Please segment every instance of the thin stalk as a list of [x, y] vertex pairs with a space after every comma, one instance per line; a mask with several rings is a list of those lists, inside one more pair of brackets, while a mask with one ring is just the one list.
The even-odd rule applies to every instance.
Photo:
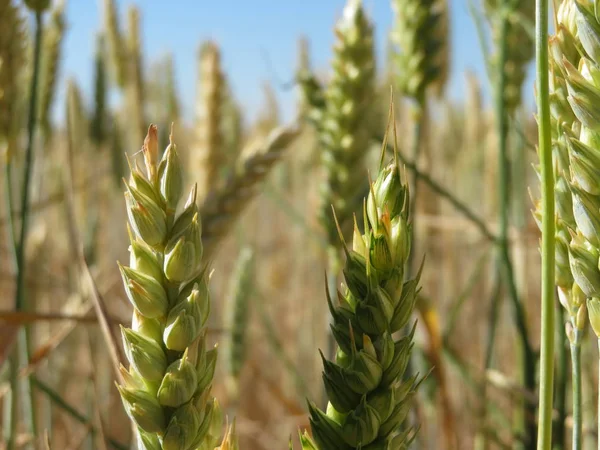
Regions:
[[571, 355], [572, 377], [572, 397], [573, 408], [572, 415], [573, 419], [572, 442], [572, 450], [582, 450], [582, 384], [581, 361], [581, 356], [580, 333], [576, 329], [574, 342], [570, 345]]
[[[556, 422], [557, 426], [554, 431], [553, 446], [554, 450], [565, 450], [566, 425], [567, 411], [566, 405], [568, 378], [568, 364], [567, 349], [565, 341], [565, 333], [561, 327], [557, 327], [555, 335], [556, 337], [557, 360], [556, 377], [555, 407], [557, 411], [557, 417]], [[564, 323], [565, 309], [559, 304], [555, 306], [558, 314], [558, 323]]]
[[[495, 91], [496, 112], [499, 152], [499, 175], [498, 180], [500, 224], [498, 247], [501, 265], [507, 285], [510, 298], [513, 304], [516, 324], [521, 345], [522, 359], [522, 375], [525, 388], [530, 391], [535, 391], [535, 360], [533, 351], [530, 345], [525, 314], [516, 284], [508, 240], [510, 206], [509, 179], [508, 139], [509, 126], [508, 115], [505, 106], [504, 97], [507, 81], [505, 66], [507, 59], [508, 18], [505, 14], [500, 17], [498, 45], [498, 69]], [[526, 448], [534, 449], [535, 423], [532, 419], [535, 412], [530, 405], [525, 404], [522, 418], [523, 424], [521, 429], [525, 434]]]
[[488, 249], [485, 249], [477, 261], [471, 274], [467, 280], [464, 287], [457, 297], [448, 314], [442, 340], [446, 343], [449, 342], [451, 336], [455, 328], [463, 306], [466, 300], [470, 298], [473, 290], [479, 282], [484, 274], [484, 270], [486, 267], [486, 262], [489, 253]]
[[[33, 162], [33, 151], [37, 113], [37, 97], [42, 37], [42, 12], [35, 12], [35, 21], [34, 65], [30, 88], [28, 119], [28, 138], [25, 159], [25, 168], [21, 196], [21, 223], [18, 247], [16, 245], [15, 257], [17, 273], [15, 299], [15, 311], [22, 311], [25, 306], [25, 266], [24, 262], [29, 216], [29, 192]], [[21, 332], [17, 344], [17, 358], [18, 364], [11, 364], [11, 381], [12, 397], [11, 414], [16, 414], [18, 398], [18, 367], [29, 359], [28, 340], [26, 333]], [[36, 419], [34, 403], [29, 379], [25, 387], [26, 398], [23, 404], [31, 434], [34, 440], [36, 435]], [[7, 444], [7, 450], [12, 450], [16, 444], [15, 440], [17, 429], [16, 415], [11, 422], [10, 434]]]
[[[496, 276], [488, 321], [488, 331], [485, 354], [484, 365], [484, 373], [491, 368], [493, 360], [493, 352], [495, 345], [497, 326], [498, 322], [500, 305], [502, 297], [502, 285], [501, 278], [497, 272]], [[488, 402], [487, 395], [487, 387], [488, 383], [484, 380], [481, 386], [481, 407], [480, 415], [481, 427], [478, 428], [478, 434], [475, 439], [476, 445], [476, 449], [484, 450], [489, 448], [488, 435], [485, 431], [488, 419], [487, 418], [488, 414], [487, 407]]]
[[17, 249], [15, 230], [15, 225], [13, 219], [14, 207], [12, 185], [12, 158], [9, 156], [5, 162], [5, 175], [4, 180], [5, 202], [7, 214], [7, 229], [9, 246], [10, 248], [12, 261], [15, 272], [17, 269], [17, 256], [16, 247]]
[[[424, 126], [424, 122], [426, 118], [425, 103], [425, 98], [417, 99], [417, 104], [414, 108], [413, 113], [413, 137], [411, 157], [414, 163], [417, 169], [421, 150]], [[412, 225], [410, 229], [410, 240], [412, 243], [412, 250], [409, 256], [407, 264], [409, 276], [413, 273], [413, 267], [414, 255], [418, 253], [415, 250], [417, 242], [414, 238], [417, 228], [416, 219], [417, 215], [416, 213], [419, 178], [416, 171], [412, 173], [410, 188], [411, 190], [410, 195], [410, 216], [412, 219]]]
[[536, 67], [537, 77], [536, 84], [538, 108], [538, 122], [541, 183], [542, 230], [541, 307], [541, 339], [539, 400], [538, 421], [538, 435], [537, 450], [550, 450], [552, 439], [553, 380], [554, 372], [554, 296], [555, 264], [555, 230], [554, 185], [551, 146], [551, 133], [549, 93], [548, 58], [548, 0], [536, 0]]

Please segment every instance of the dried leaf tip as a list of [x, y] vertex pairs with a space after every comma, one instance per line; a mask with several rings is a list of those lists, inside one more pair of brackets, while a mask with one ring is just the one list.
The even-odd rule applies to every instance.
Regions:
[[157, 171], [158, 155], [158, 136], [157, 127], [154, 123], [149, 126], [148, 132], [144, 140], [143, 149], [144, 158], [146, 166], [149, 179], [153, 182], [156, 180]]

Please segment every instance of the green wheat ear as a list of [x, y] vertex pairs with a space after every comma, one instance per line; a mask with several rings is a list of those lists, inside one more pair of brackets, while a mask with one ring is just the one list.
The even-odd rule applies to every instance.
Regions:
[[321, 190], [321, 200], [320, 219], [327, 234], [333, 260], [337, 264], [339, 247], [336, 227], [330, 213], [332, 204], [335, 209], [345, 234], [349, 236], [352, 226], [352, 213], [360, 205], [353, 201], [362, 187], [361, 182], [365, 176], [364, 158], [369, 149], [372, 102], [375, 96], [375, 65], [373, 35], [373, 27], [364, 10], [361, 0], [348, 0], [343, 15], [335, 29], [336, 41], [334, 45], [334, 53], [331, 79], [326, 87], [322, 87], [306, 66], [302, 67], [298, 76], [304, 96], [306, 118], [314, 125], [318, 133], [323, 165], [327, 176]]
[[[503, 93], [504, 101], [507, 112], [512, 116], [521, 104], [522, 90], [527, 73], [528, 66], [534, 56], [534, 36], [529, 28], [534, 22], [535, 2], [525, 1], [515, 1], [485, 0], [485, 7], [491, 23], [494, 41], [501, 45], [506, 45], [506, 61], [503, 71], [506, 78], [506, 87]], [[498, 37], [501, 33], [500, 26], [503, 14], [507, 16], [506, 43], [500, 43]], [[492, 55], [491, 64], [497, 66], [498, 48], [496, 54]], [[497, 74], [501, 71], [496, 69], [493, 73]]]
[[134, 308], [132, 329], [122, 328], [123, 343], [130, 365], [129, 369], [121, 368], [123, 383], [118, 386], [126, 411], [136, 426], [141, 448], [175, 450], [203, 447], [212, 449], [219, 443], [222, 418], [218, 404], [211, 394], [211, 386], [217, 358], [216, 348], [206, 350], [206, 325], [210, 307], [207, 267], [203, 259], [203, 247], [201, 237], [201, 223], [196, 202], [196, 186], [192, 189], [182, 209], [177, 208], [183, 197], [183, 179], [182, 166], [173, 138], [159, 161], [157, 127], [151, 124], [143, 146], [146, 173], [135, 164], [131, 168], [131, 176], [126, 185], [125, 195], [130, 229], [130, 266], [119, 265], [127, 295]]
[[[408, 326], [419, 290], [418, 285], [422, 268], [414, 279], [405, 280], [405, 269], [410, 252], [409, 192], [401, 177], [401, 169], [397, 157], [386, 166], [382, 166], [376, 179], [372, 184], [363, 210], [365, 229], [362, 234], [355, 224], [351, 247], [347, 246], [339, 230], [346, 257], [344, 273], [345, 285], [334, 293], [327, 292], [327, 300], [332, 318], [331, 331], [338, 345], [335, 361], [328, 360], [321, 354], [324, 366], [323, 381], [329, 401], [326, 411], [322, 411], [314, 403], [308, 402], [313, 439], [306, 434], [300, 437], [303, 449], [344, 450], [371, 448], [390, 450], [406, 448], [415, 437], [417, 431], [406, 423], [412, 399], [420, 382], [418, 375], [406, 378], [405, 373], [413, 345], [415, 326]], [[396, 341], [392, 336], [408, 327], [410, 331]]]
[[392, 0], [392, 6], [396, 14], [396, 19], [391, 38], [396, 47], [397, 79], [399, 88], [401, 93], [416, 100], [420, 105], [424, 102], [426, 91], [429, 86], [433, 86], [438, 93], [442, 93], [448, 74], [449, 55], [448, 18], [448, 8], [446, 0]]

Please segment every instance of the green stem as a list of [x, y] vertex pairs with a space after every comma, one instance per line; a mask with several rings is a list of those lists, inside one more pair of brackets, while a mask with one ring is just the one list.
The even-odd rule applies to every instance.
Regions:
[[582, 450], [582, 385], [581, 362], [581, 356], [580, 333], [575, 329], [575, 342], [571, 343], [570, 348], [571, 352], [572, 380], [573, 411], [572, 450]]
[[[564, 329], [560, 327], [556, 327], [555, 342], [557, 353], [556, 388], [555, 395], [556, 399], [555, 403], [557, 412], [556, 427], [554, 431], [553, 446], [553, 450], [564, 450], [565, 446], [567, 408], [566, 407], [567, 402], [566, 399], [567, 395], [568, 373], [567, 349], [566, 345]], [[565, 323], [565, 310], [561, 305], [557, 305], [555, 309], [558, 314], [558, 323]]]
[[[426, 113], [425, 110], [425, 102], [423, 98], [422, 100], [418, 100], [417, 104], [414, 108], [412, 113], [413, 119], [413, 135], [411, 155], [412, 160], [418, 168], [421, 149], [422, 146], [423, 128]], [[411, 216], [414, 220], [414, 215], [416, 204], [416, 200], [418, 188], [417, 187], [418, 176], [413, 172], [410, 186], [411, 190]]]
[[[15, 300], [15, 311], [22, 311], [25, 306], [25, 266], [24, 262], [29, 216], [28, 212], [31, 174], [33, 166], [33, 149], [35, 137], [35, 130], [37, 115], [37, 97], [42, 37], [42, 13], [36, 11], [35, 18], [35, 31], [34, 64], [30, 88], [28, 119], [28, 138], [25, 159], [25, 169], [21, 195], [21, 223], [19, 239], [19, 244], [16, 248], [15, 256], [17, 273]], [[20, 362], [11, 366], [12, 414], [16, 414], [18, 395], [15, 395], [18, 391], [18, 370], [20, 365], [26, 363], [29, 358], [28, 339], [26, 333], [20, 333], [16, 350], [18, 354], [16, 360]], [[32, 437], [35, 439], [36, 433], [36, 417], [34, 403], [29, 379], [25, 388], [26, 398], [23, 405]], [[7, 446], [7, 450], [14, 449], [17, 423], [16, 417], [11, 422], [11, 428]]]
[[[526, 317], [516, 284], [508, 240], [510, 206], [509, 179], [508, 139], [508, 114], [505, 107], [504, 94], [506, 89], [507, 79], [505, 68], [508, 54], [507, 44], [508, 32], [508, 17], [503, 14], [499, 19], [498, 57], [497, 65], [498, 69], [495, 94], [499, 152], [499, 174], [498, 181], [500, 217], [499, 255], [510, 297], [513, 304], [516, 324], [520, 339], [522, 355], [522, 372], [524, 387], [531, 392], [535, 391], [535, 357], [529, 341]], [[525, 434], [526, 448], [533, 448], [535, 439], [535, 422], [531, 419], [535, 413], [531, 406], [524, 403], [523, 419], [523, 425], [521, 429]]]
[[[496, 277], [491, 304], [490, 313], [488, 321], [488, 332], [486, 346], [484, 365], [484, 374], [491, 368], [493, 360], [493, 351], [495, 344], [497, 326], [498, 322], [500, 305], [502, 297], [502, 287], [501, 278], [497, 272]], [[486, 430], [487, 424], [487, 406], [488, 402], [487, 395], [487, 383], [485, 379], [481, 385], [481, 406], [480, 417], [481, 425], [478, 429], [478, 435], [475, 440], [476, 444], [476, 449], [484, 450], [489, 448]]]
[[[413, 111], [413, 137], [411, 157], [417, 169], [422, 145], [424, 122], [426, 119], [425, 98], [417, 99], [417, 104]], [[416, 219], [417, 215], [416, 213], [419, 178], [416, 172], [413, 172], [410, 187], [410, 216], [412, 219], [412, 225], [410, 229], [410, 242], [412, 242], [412, 250], [410, 253], [407, 264], [409, 277], [413, 272], [413, 266], [414, 256], [417, 252], [415, 251], [417, 242], [414, 236], [417, 229]]]
[[17, 269], [17, 254], [16, 250], [17, 246], [16, 242], [15, 227], [13, 219], [14, 209], [12, 186], [12, 162], [9, 155], [5, 163], [5, 175], [4, 179], [5, 195], [5, 203], [7, 214], [7, 226], [8, 240], [15, 272]]
[[480, 281], [485, 272], [485, 268], [487, 267], [486, 260], [489, 254], [488, 249], [485, 249], [477, 261], [471, 274], [468, 278], [464, 287], [457, 297], [454, 303], [451, 307], [446, 320], [446, 325], [442, 335], [445, 343], [449, 342], [455, 328], [463, 306], [467, 299], [471, 298], [471, 295], [474, 289]]
[[538, 117], [540, 168], [542, 184], [541, 189], [542, 224], [541, 315], [541, 335], [540, 376], [538, 422], [538, 450], [550, 450], [552, 438], [552, 417], [554, 358], [554, 321], [555, 237], [554, 180], [553, 174], [551, 146], [551, 131], [549, 97], [548, 56], [548, 0], [536, 0], [536, 57]]

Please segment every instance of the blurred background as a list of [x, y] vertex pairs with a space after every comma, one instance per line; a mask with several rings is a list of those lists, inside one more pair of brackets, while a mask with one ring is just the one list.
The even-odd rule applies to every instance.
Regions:
[[[0, 79], [12, 72], [17, 80], [0, 88], [0, 106], [13, 118], [0, 135], [4, 163], [0, 225], [0, 391], [6, 440], [10, 392], [9, 359], [19, 365], [19, 395], [35, 406], [37, 441], [32, 436], [26, 400], [18, 411], [19, 446], [39, 448], [45, 429], [53, 448], [131, 448], [131, 430], [116, 389], [106, 336], [98, 325], [98, 303], [113, 330], [131, 322], [131, 311], [115, 261], [129, 261], [122, 177], [129, 175], [125, 153], [134, 160], [150, 123], [158, 124], [162, 149], [167, 145], [170, 125], [186, 168], [187, 185], [198, 181], [206, 258], [212, 262], [210, 336], [221, 348], [213, 390], [229, 417], [236, 417], [242, 450], [287, 448], [289, 438], [308, 426], [306, 397], [324, 403], [319, 352], [330, 347], [324, 272], [330, 280], [341, 273], [323, 219], [323, 188], [329, 170], [305, 83], [308, 72], [325, 88], [340, 69], [338, 48], [345, 0], [271, 1], [53, 1], [43, 17], [38, 123], [31, 162], [26, 157], [27, 101], [32, 69], [34, 17], [18, 0], [0, 0]], [[445, 0], [414, 2], [435, 13], [436, 22], [402, 43], [436, 42], [418, 57], [437, 62], [436, 74], [422, 97], [411, 96], [399, 71], [397, 54], [407, 54], [393, 34], [406, 32], [394, 11], [413, 0], [364, 0], [363, 5], [373, 29], [376, 73], [363, 123], [370, 133], [353, 176], [361, 181], [377, 171], [392, 89], [399, 149], [409, 178], [417, 177], [413, 271], [426, 255], [417, 310], [417, 342], [410, 370], [425, 373], [434, 368], [420, 390], [412, 420], [422, 427], [414, 448], [447, 449], [527, 448], [536, 399], [535, 378], [528, 368], [536, 367], [538, 343], [539, 233], [530, 209], [537, 192], [533, 79], [531, 75], [533, 10], [516, 3], [508, 17], [511, 28], [504, 64], [498, 70], [497, 1]], [[24, 255], [25, 302], [14, 304], [18, 272], [13, 262], [11, 231], [22, 222], [21, 189], [26, 168], [30, 169], [27, 236]], [[493, 93], [502, 69], [506, 73], [504, 100], [495, 103]], [[591, 399], [596, 397], [593, 368], [587, 364], [584, 379]], [[559, 433], [568, 434], [566, 411], [558, 409]], [[274, 148], [272, 143], [281, 132], [294, 134], [285, 145]], [[351, 210], [360, 215], [362, 206], [352, 196]], [[498, 127], [500, 113], [507, 126]]]

